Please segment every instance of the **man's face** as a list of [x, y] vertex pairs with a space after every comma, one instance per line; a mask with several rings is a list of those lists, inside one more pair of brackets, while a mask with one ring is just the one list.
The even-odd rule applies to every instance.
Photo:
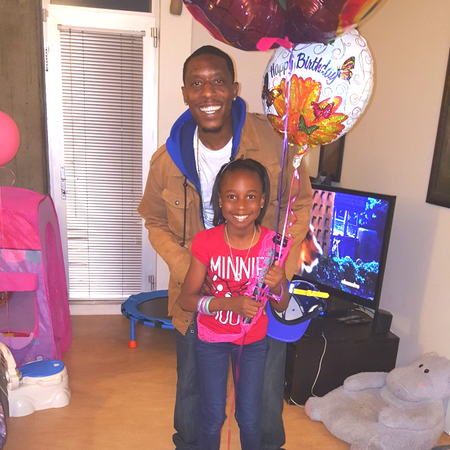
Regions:
[[229, 134], [228, 139], [231, 137], [232, 129], [231, 106], [238, 93], [238, 83], [234, 83], [231, 75], [223, 58], [213, 55], [204, 54], [194, 58], [187, 64], [185, 79], [185, 84], [182, 88], [183, 97], [185, 102], [189, 107], [191, 113], [199, 128], [201, 135], [207, 133], [221, 135]]

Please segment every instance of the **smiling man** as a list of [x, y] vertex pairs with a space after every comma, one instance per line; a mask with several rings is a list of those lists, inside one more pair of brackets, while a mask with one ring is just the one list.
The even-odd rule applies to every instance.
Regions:
[[[197, 330], [194, 314], [181, 310], [178, 300], [187, 271], [190, 265], [192, 240], [199, 231], [213, 226], [213, 210], [210, 202], [212, 189], [216, 175], [223, 164], [235, 158], [252, 158], [262, 163], [267, 169], [270, 180], [270, 195], [262, 225], [273, 230], [277, 227], [277, 217], [279, 217], [281, 231], [289, 203], [289, 184], [293, 175], [292, 159], [298, 149], [290, 147], [285, 159], [281, 200], [278, 205], [279, 176], [281, 172], [283, 142], [268, 123], [265, 116], [246, 112], [246, 104], [238, 95], [239, 86], [235, 79], [233, 62], [227, 54], [212, 46], [204, 46], [193, 53], [184, 63], [182, 94], [188, 110], [179, 117], [173, 126], [168, 140], [152, 157], [146, 188], [138, 210], [144, 219], [152, 246], [168, 265], [170, 273], [169, 288], [169, 314], [176, 329], [177, 363], [177, 387], [174, 422], [176, 432], [173, 438], [177, 450], [198, 450], [197, 438], [199, 405], [199, 388], [197, 358]], [[279, 450], [284, 445], [285, 439], [282, 417], [286, 344], [269, 338], [265, 367], [262, 421], [263, 434], [261, 450]], [[285, 267], [288, 280], [296, 273], [301, 242], [309, 229], [312, 194], [306, 164], [301, 162], [299, 182], [294, 185], [290, 207], [294, 215], [290, 216], [289, 222], [294, 222], [288, 231], [294, 239]], [[205, 294], [209, 293], [206, 279]]]

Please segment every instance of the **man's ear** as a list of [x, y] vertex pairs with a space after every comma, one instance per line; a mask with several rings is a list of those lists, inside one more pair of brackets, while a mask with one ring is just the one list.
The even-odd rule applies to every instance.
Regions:
[[239, 87], [240, 87], [238, 82], [234, 82], [233, 85], [233, 92], [234, 94], [233, 99], [235, 100], [237, 97], [239, 93]]

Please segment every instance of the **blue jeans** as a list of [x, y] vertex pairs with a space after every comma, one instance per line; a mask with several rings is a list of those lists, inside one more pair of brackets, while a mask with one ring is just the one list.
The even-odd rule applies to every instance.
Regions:
[[184, 336], [176, 329], [177, 373], [178, 378], [177, 381], [176, 398], [174, 416], [174, 427], [176, 432], [173, 436], [173, 441], [177, 450], [198, 450], [198, 432], [200, 401], [200, 392], [198, 374], [197, 344], [198, 340], [196, 320], [192, 324]]
[[261, 424], [262, 426], [262, 435], [261, 450], [283, 450], [282, 448], [285, 443], [285, 432], [282, 418], [284, 390], [285, 376], [285, 371], [287, 344], [267, 336], [267, 346], [264, 373], [262, 412]]
[[[185, 336], [176, 330], [177, 364], [177, 371], [178, 377], [174, 421], [174, 425], [176, 432], [172, 437], [177, 450], [199, 450], [197, 438], [200, 406], [197, 355], [197, 331], [196, 323], [188, 330]], [[261, 421], [262, 427], [262, 437], [261, 450], [280, 450], [285, 443], [285, 435], [282, 418], [284, 385], [285, 360], [287, 344], [267, 337], [267, 345], [263, 393], [263, 400]]]
[[235, 415], [240, 431], [241, 446], [242, 450], [259, 450], [261, 446], [261, 414], [263, 383], [263, 375], [267, 343], [265, 338], [257, 342], [242, 346], [228, 342], [220, 343], [198, 342], [199, 366], [199, 374], [201, 390], [200, 395], [201, 402], [200, 411], [199, 446], [200, 450], [219, 450], [221, 430], [226, 417], [227, 383], [231, 355], [232, 368], [235, 385]]

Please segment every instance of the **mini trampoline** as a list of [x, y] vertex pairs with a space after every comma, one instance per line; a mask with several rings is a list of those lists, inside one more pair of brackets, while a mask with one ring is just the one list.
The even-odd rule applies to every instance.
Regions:
[[135, 339], [135, 323], [158, 328], [169, 329], [174, 329], [171, 319], [167, 315], [168, 290], [160, 290], [158, 291], [146, 292], [130, 296], [121, 306], [121, 311], [124, 316], [131, 321], [131, 335], [129, 345], [130, 349], [137, 347], [137, 343]]

